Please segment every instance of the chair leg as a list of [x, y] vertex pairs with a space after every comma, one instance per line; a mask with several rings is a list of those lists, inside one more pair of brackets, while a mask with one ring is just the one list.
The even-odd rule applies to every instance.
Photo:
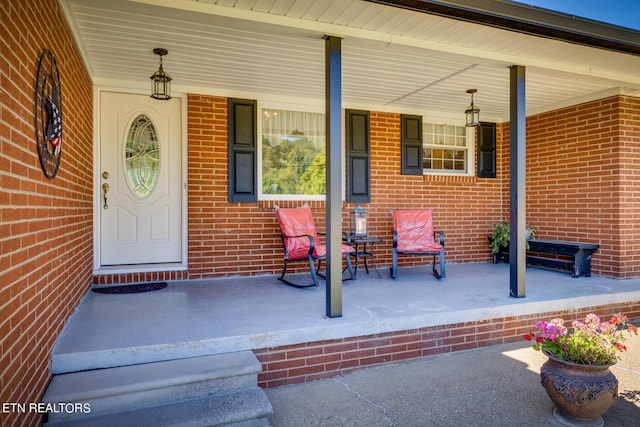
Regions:
[[288, 280], [283, 277], [285, 277], [288, 264], [288, 260], [284, 259], [284, 265], [283, 270], [281, 276], [277, 279], [290, 286], [298, 288], [305, 288], [315, 286], [319, 286], [318, 280], [315, 274], [315, 271], [313, 267], [313, 262], [311, 265], [311, 273], [313, 281], [313, 284], [303, 285], [297, 284]]
[[[345, 258], [346, 258], [346, 267], [342, 270], [343, 274], [345, 270], [349, 270], [350, 277], [342, 280], [356, 280], [356, 275], [354, 272], [350, 259], [350, 254], [347, 254]], [[322, 277], [320, 278], [326, 279], [326, 275], [320, 272], [321, 267], [322, 259], [319, 259], [318, 263], [318, 267], [316, 268], [316, 272], [317, 276]]]
[[442, 278], [441, 277], [440, 273], [437, 271], [436, 266], [436, 255], [433, 255], [433, 262], [432, 269], [434, 276], [438, 279]]
[[355, 277], [354, 271], [352, 267], [351, 260], [350, 262], [351, 254], [349, 253], [347, 253], [345, 257], [346, 259], [346, 265], [350, 275], [350, 280], [356, 280], [356, 275]]
[[[444, 255], [441, 251], [439, 255], [433, 255], [433, 264], [432, 268], [434, 276], [438, 279], [444, 278], [446, 277], [444, 259]], [[436, 268], [436, 256], [439, 256], [440, 271], [438, 272]]]
[[319, 281], [317, 272], [320, 270], [322, 259], [318, 259], [318, 265], [317, 269], [315, 268], [314, 267], [314, 263], [315, 264], [313, 259], [310, 254], [309, 257], [309, 263], [310, 271], [312, 278], [315, 287], [319, 287]]
[[392, 258], [391, 277], [393, 278], [397, 278], [397, 273], [398, 257], [397, 250], [393, 247], [392, 254]]
[[286, 259], [284, 261], [284, 265], [283, 270], [281, 276], [277, 279], [284, 281], [284, 276], [285, 276], [288, 263]]
[[318, 259], [318, 263], [316, 268], [315, 269], [316, 276], [323, 279], [324, 280], [326, 280], [326, 274], [321, 272], [320, 273], [322, 262], [322, 258], [320, 259]]

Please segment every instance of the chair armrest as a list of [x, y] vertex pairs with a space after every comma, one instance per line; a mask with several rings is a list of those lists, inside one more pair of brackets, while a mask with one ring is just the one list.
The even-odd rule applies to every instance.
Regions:
[[[351, 245], [351, 236], [349, 232], [342, 232], [343, 236], [343, 239], [341, 240], [345, 241], [347, 245]], [[328, 233], [324, 232], [317, 231], [317, 235], [320, 236], [326, 236], [327, 234]]]
[[306, 234], [291, 236], [283, 235], [281, 234], [282, 243], [285, 250], [286, 252], [286, 248], [285, 239], [290, 238], [295, 238], [306, 237], [309, 239], [310, 243], [309, 253], [310, 255], [313, 251], [315, 247], [315, 240], [312, 235], [308, 234]]
[[396, 232], [394, 229], [393, 234], [393, 239], [392, 246], [393, 248], [397, 248], [398, 240], [397, 230]]

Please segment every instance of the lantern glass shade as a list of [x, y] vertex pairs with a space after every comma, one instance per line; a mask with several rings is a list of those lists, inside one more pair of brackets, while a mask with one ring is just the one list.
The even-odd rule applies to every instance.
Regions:
[[162, 56], [167, 54], [167, 51], [163, 49], [154, 49], [154, 52], [160, 56], [160, 60], [159, 69], [155, 73], [150, 76], [151, 82], [151, 97], [155, 99], [164, 100], [169, 100], [171, 97], [171, 82], [172, 78], [163, 70], [162, 61]]
[[165, 74], [164, 76], [160, 76], [159, 73], [155, 73], [151, 78], [152, 79], [151, 86], [151, 97], [157, 99], [163, 100], [167, 100], [171, 98], [171, 88], [170, 90], [171, 82], [171, 78]]
[[480, 122], [479, 117], [479, 110], [478, 108], [474, 106], [470, 106], [465, 112], [466, 116], [466, 126], [469, 127], [479, 126]]
[[350, 234], [354, 237], [366, 237], [368, 234], [368, 212], [364, 209], [358, 204], [355, 209], [351, 210], [350, 221]]
[[471, 103], [465, 111], [466, 117], [466, 127], [472, 127], [479, 126], [480, 124], [479, 114], [480, 110], [474, 103], [473, 94], [478, 91], [475, 89], [470, 89], [466, 92], [471, 94]]

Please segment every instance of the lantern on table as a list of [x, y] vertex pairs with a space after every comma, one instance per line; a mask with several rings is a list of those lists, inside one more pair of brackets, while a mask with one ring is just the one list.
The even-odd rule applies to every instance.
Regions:
[[354, 237], [366, 237], [368, 233], [368, 212], [357, 203], [356, 208], [351, 211], [350, 220], [350, 234]]

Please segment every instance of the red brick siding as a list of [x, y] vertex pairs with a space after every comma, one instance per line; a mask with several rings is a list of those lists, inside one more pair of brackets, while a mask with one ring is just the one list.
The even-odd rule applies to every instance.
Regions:
[[[622, 277], [637, 277], [640, 273], [637, 231], [632, 227], [637, 209], [637, 164], [640, 160], [635, 148], [639, 137], [638, 98], [617, 96], [529, 117], [527, 121], [527, 221], [537, 227], [539, 238], [581, 240], [598, 243], [602, 246], [593, 258], [593, 273]], [[245, 203], [228, 203], [227, 128], [227, 98], [189, 94], [188, 102], [189, 248], [189, 271], [146, 274], [101, 276], [101, 283], [130, 282], [158, 277], [165, 280], [243, 275], [277, 274], [282, 266], [282, 256], [273, 206], [297, 206], [302, 203], [288, 201]], [[400, 115], [391, 113], [371, 112], [371, 154], [372, 202], [363, 206], [369, 211], [370, 233], [386, 239], [376, 247], [376, 261], [381, 268], [391, 264], [391, 210], [398, 208], [429, 208], [434, 210], [435, 227], [446, 232], [446, 262], [479, 262], [491, 259], [486, 237], [491, 233], [490, 224], [509, 217], [509, 124], [497, 124], [497, 179], [483, 179], [472, 176], [404, 176], [400, 174]], [[325, 207], [323, 201], [311, 204], [318, 227], [323, 228]], [[400, 266], [419, 265], [429, 261], [426, 257], [400, 257]], [[343, 223], [346, 230], [351, 204], [343, 203]]]
[[[527, 119], [527, 221], [537, 227], [539, 238], [581, 240], [598, 243], [602, 246], [593, 258], [593, 273], [622, 277], [637, 277], [640, 271], [637, 231], [632, 227], [637, 209], [637, 164], [640, 160], [634, 149], [639, 137], [638, 98], [613, 97], [533, 116]], [[166, 274], [192, 278], [271, 274], [278, 273], [283, 265], [273, 206], [298, 206], [299, 202], [228, 203], [227, 198], [227, 98], [189, 95], [189, 272]], [[399, 208], [428, 208], [434, 210], [435, 226], [446, 233], [446, 262], [476, 262], [490, 260], [490, 253], [486, 238], [491, 232], [490, 224], [509, 217], [509, 124], [497, 124], [497, 179], [481, 179], [474, 176], [404, 176], [400, 174], [400, 115], [391, 113], [371, 112], [371, 154], [372, 202], [364, 205], [369, 212], [370, 233], [386, 239], [376, 247], [376, 261], [381, 268], [391, 264], [391, 210]], [[318, 227], [324, 227], [324, 202], [312, 202]], [[420, 257], [400, 257], [400, 266], [418, 265], [429, 261]], [[343, 203], [343, 223], [346, 230], [351, 204]], [[120, 275], [113, 281], [128, 280]]]
[[[277, 224], [273, 210], [274, 205], [285, 206], [298, 206], [303, 203], [286, 201], [247, 203], [228, 203], [227, 128], [227, 99], [208, 96], [190, 95], [188, 109], [189, 135], [188, 159], [189, 175], [189, 278], [269, 274], [279, 273], [283, 265]], [[370, 232], [386, 239], [376, 249], [376, 260], [380, 266], [391, 265], [391, 210], [402, 207], [431, 208], [435, 213], [436, 226], [447, 233], [447, 259], [452, 262], [489, 260], [490, 256], [486, 237], [490, 231], [489, 224], [501, 218], [501, 181], [497, 179], [481, 179], [474, 177], [420, 177], [400, 175], [400, 115], [372, 112], [371, 119], [372, 203], [364, 205], [369, 212]], [[325, 202], [311, 202], [318, 228], [324, 228]], [[413, 265], [426, 262], [427, 258], [403, 257], [400, 261], [401, 265]], [[343, 225], [348, 228], [349, 211], [356, 205], [343, 203]]]
[[593, 312], [605, 319], [614, 314], [622, 312], [632, 319], [640, 319], [640, 302], [628, 303], [501, 318], [421, 328], [395, 332], [333, 340], [311, 342], [274, 348], [257, 349], [253, 351], [261, 363], [264, 370], [258, 376], [259, 385], [264, 388], [301, 383], [348, 373], [360, 369], [391, 363], [396, 363], [434, 355], [474, 349], [522, 340], [525, 333], [532, 331], [534, 323], [540, 320], [548, 320], [554, 317], [562, 317], [569, 321], [584, 318], [587, 313]]
[[157, 282], [168, 281], [185, 280], [189, 278], [189, 271], [180, 270], [178, 271], [166, 271], [144, 272], [123, 273], [111, 274], [101, 274], [93, 276], [93, 284], [98, 285], [106, 285], [117, 284], [134, 283]]
[[[616, 104], [618, 108], [618, 139], [619, 153], [618, 176], [616, 179], [619, 186], [618, 190], [615, 194], [619, 195], [619, 221], [617, 225], [619, 228], [615, 236], [619, 238], [619, 246], [614, 248], [619, 258], [617, 275], [623, 277], [640, 277], [640, 229], [637, 224], [640, 217], [640, 98], [628, 97], [621, 97]], [[601, 236], [603, 241], [607, 240], [606, 236]]]
[[[93, 217], [92, 174], [93, 148], [92, 85], [57, 2], [53, 0], [4, 1], [0, 6], [0, 23], [2, 34], [0, 76], [1, 89], [0, 124], [0, 266], [0, 402], [39, 402], [51, 376], [49, 368], [51, 350], [65, 323], [92, 282], [93, 246]], [[34, 78], [40, 53], [47, 47], [56, 57], [61, 79], [63, 116], [62, 162], [57, 177], [51, 180], [45, 177], [40, 167], [35, 143], [33, 95]], [[0, 415], [2, 426], [39, 424], [39, 414], [4, 414]]]
[[[617, 96], [527, 117], [527, 222], [536, 226], [538, 238], [592, 242], [601, 245], [591, 261], [594, 274], [621, 277], [637, 277], [640, 272], [638, 238], [637, 221], [640, 204], [638, 197], [638, 172], [640, 164], [640, 152], [637, 147], [640, 133], [640, 99]], [[505, 128], [503, 157], [505, 218], [508, 217], [509, 167], [508, 124]]]
[[[469, 262], [486, 261], [491, 257], [486, 237], [490, 234], [490, 224], [500, 219], [502, 215], [502, 182], [498, 179], [485, 179], [472, 176], [409, 176], [401, 175], [400, 154], [400, 116], [395, 114], [372, 112], [370, 120], [371, 126], [371, 151], [372, 203], [366, 205], [372, 225], [372, 233], [386, 238], [376, 258], [380, 265], [391, 265], [391, 233], [392, 227], [391, 210], [402, 208], [432, 209], [434, 213], [434, 227], [446, 233], [446, 262]], [[426, 262], [428, 258], [412, 257], [399, 258], [400, 265], [415, 265]]]
[[188, 160], [189, 198], [188, 202], [189, 230], [189, 278], [216, 277], [243, 275], [274, 274], [279, 264], [275, 217], [271, 205], [258, 203], [228, 203], [228, 149], [227, 98], [189, 95], [188, 118]]

